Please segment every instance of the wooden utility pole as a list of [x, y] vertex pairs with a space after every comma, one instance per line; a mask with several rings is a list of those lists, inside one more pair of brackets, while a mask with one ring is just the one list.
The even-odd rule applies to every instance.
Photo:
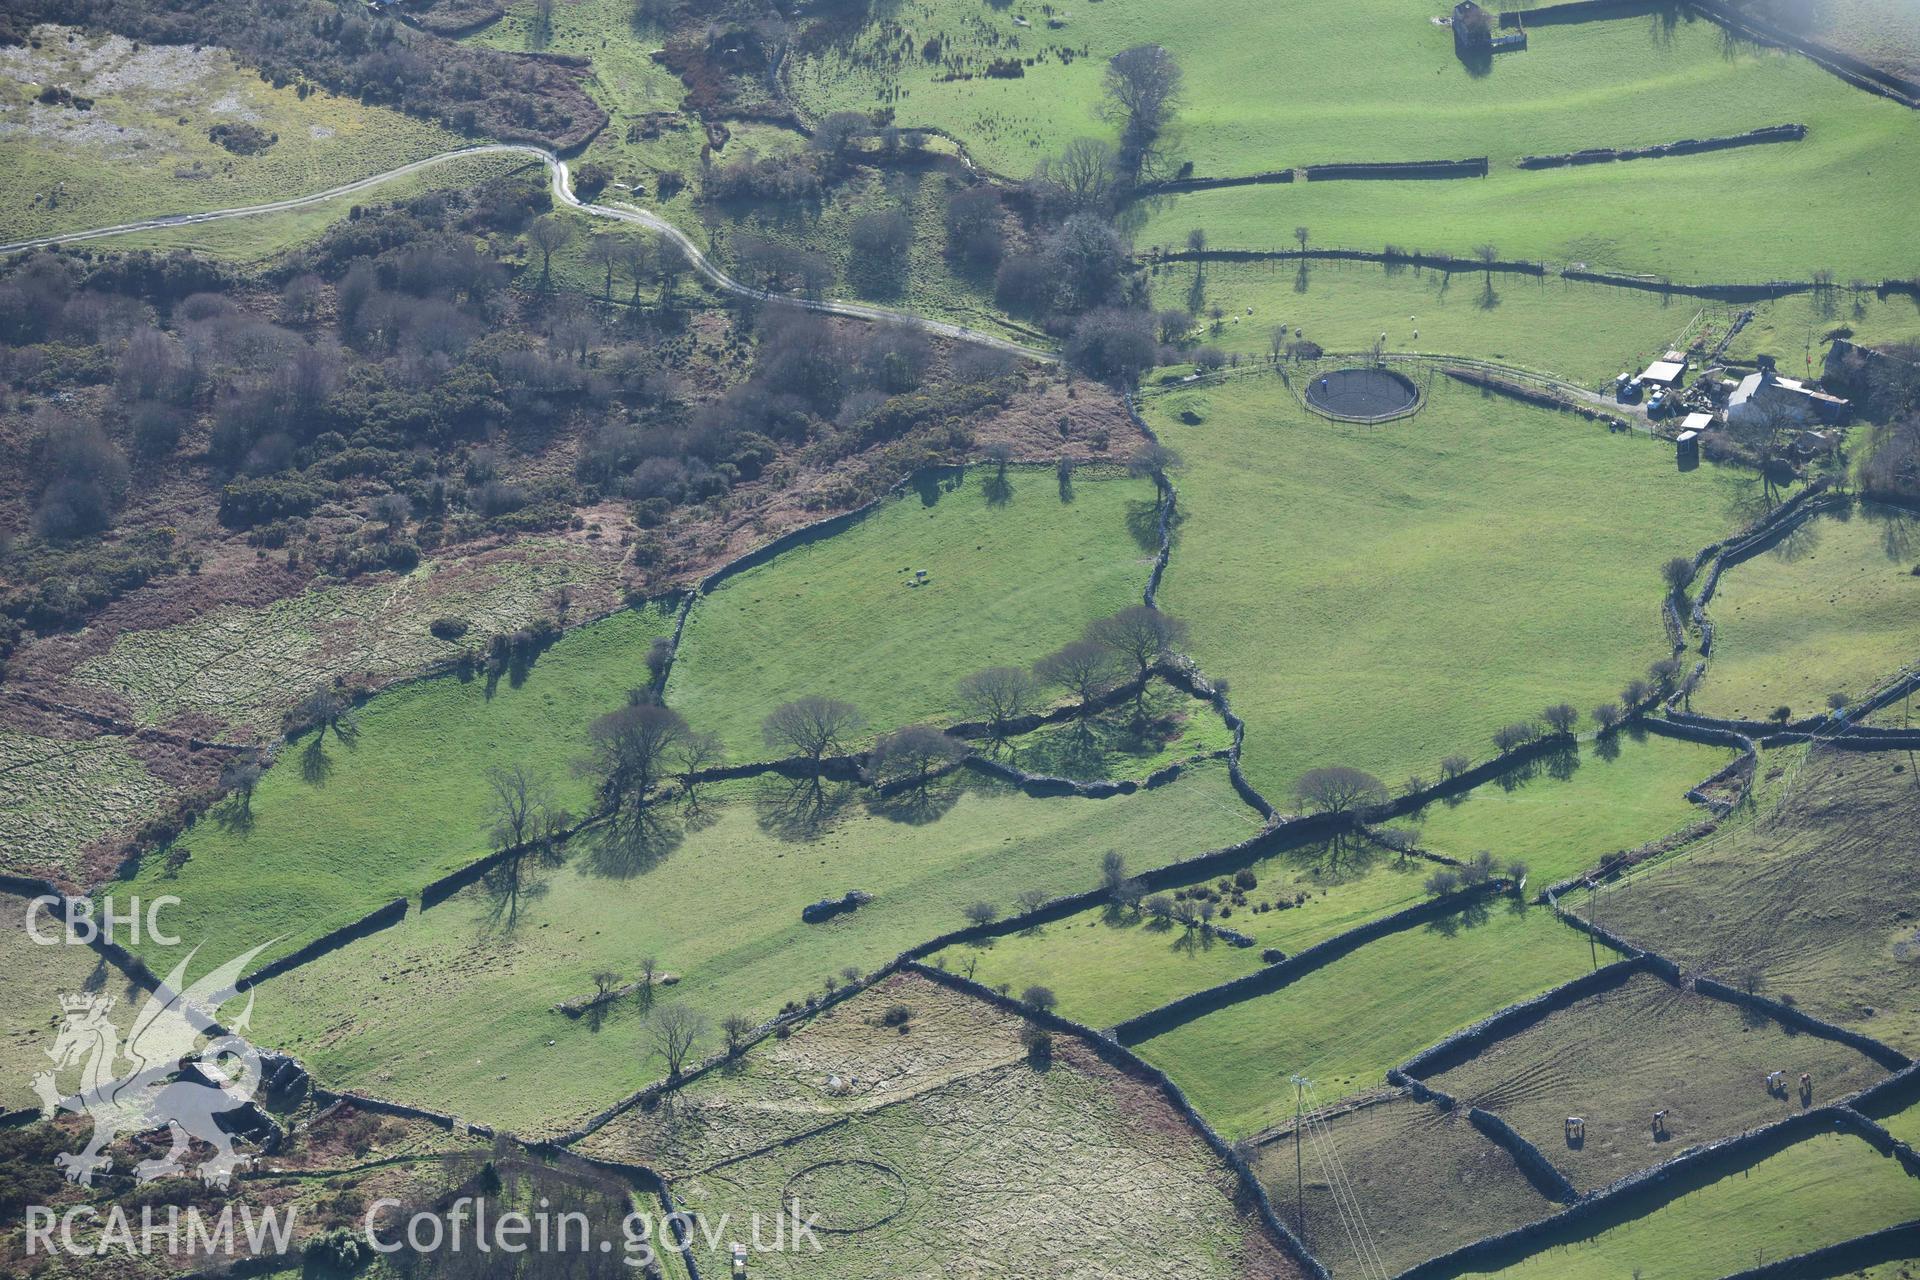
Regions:
[[1304, 1188], [1302, 1146], [1303, 1096], [1304, 1088], [1307, 1082], [1305, 1077], [1295, 1074], [1290, 1078], [1296, 1092], [1295, 1148], [1296, 1152], [1296, 1219], [1302, 1244], [1306, 1243], [1307, 1231], [1304, 1209]]
[[1596, 937], [1593, 931], [1595, 920], [1595, 893], [1596, 887], [1592, 879], [1588, 879], [1589, 897], [1587, 918], [1591, 960], [1593, 969], [1598, 969], [1597, 954], [1597, 944]]

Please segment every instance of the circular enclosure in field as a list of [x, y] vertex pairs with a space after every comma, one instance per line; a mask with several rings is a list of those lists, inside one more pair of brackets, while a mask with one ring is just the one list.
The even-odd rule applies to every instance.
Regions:
[[816, 1218], [814, 1230], [836, 1234], [854, 1234], [879, 1227], [897, 1216], [908, 1205], [905, 1180], [889, 1166], [876, 1161], [844, 1157], [810, 1165], [793, 1174], [782, 1191], [782, 1204], [800, 1200], [802, 1213]]
[[1415, 382], [1400, 373], [1379, 367], [1341, 369], [1313, 375], [1306, 388], [1306, 400], [1309, 407], [1326, 416], [1344, 421], [1377, 422], [1410, 414], [1420, 406], [1420, 394]]

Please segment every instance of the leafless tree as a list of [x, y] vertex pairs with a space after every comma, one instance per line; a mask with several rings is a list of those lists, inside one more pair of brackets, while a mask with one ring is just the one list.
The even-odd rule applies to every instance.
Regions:
[[648, 1021], [648, 1038], [652, 1048], [666, 1061], [668, 1081], [677, 1081], [689, 1059], [710, 1030], [707, 1016], [688, 1006], [677, 1002], [663, 1005], [653, 1010]]
[[846, 754], [849, 739], [864, 726], [864, 718], [852, 704], [824, 697], [810, 695], [782, 705], [767, 716], [762, 725], [763, 738], [770, 748], [804, 758], [817, 775], [824, 756]]
[[691, 807], [697, 808], [699, 804], [697, 789], [700, 773], [717, 766], [725, 759], [724, 743], [716, 734], [689, 731], [674, 744], [671, 754], [680, 779], [683, 800]]
[[1009, 735], [1009, 723], [1029, 713], [1038, 700], [1039, 688], [1030, 672], [1017, 667], [993, 667], [966, 677], [958, 684], [958, 700], [964, 712], [988, 724], [992, 745], [1004, 745]]
[[257, 756], [249, 752], [237, 756], [223, 764], [220, 773], [220, 787], [232, 796], [238, 813], [243, 818], [251, 818], [251, 800], [262, 772]]
[[690, 732], [685, 721], [675, 710], [639, 701], [597, 718], [589, 728], [589, 757], [581, 768], [595, 780], [598, 797], [603, 808], [613, 813], [646, 806], [673, 753]]
[[618, 244], [618, 254], [621, 265], [629, 277], [632, 287], [631, 304], [638, 306], [643, 286], [654, 278], [654, 253], [649, 241], [639, 235], [625, 235], [620, 238]]
[[541, 833], [540, 815], [551, 804], [550, 791], [545, 781], [522, 764], [489, 767], [485, 775], [488, 792], [488, 812], [493, 847], [497, 850], [506, 850], [527, 845]]
[[1538, 726], [1531, 722], [1522, 721], [1509, 724], [1495, 731], [1492, 737], [1493, 742], [1499, 754], [1506, 755], [1535, 740], [1539, 735]]
[[1018, 915], [1029, 915], [1050, 901], [1052, 896], [1047, 890], [1036, 888], [1029, 888], [1019, 892], [1014, 899]]
[[1553, 733], [1563, 735], [1571, 733], [1579, 721], [1579, 713], [1572, 705], [1563, 702], [1547, 706], [1542, 713], [1542, 718]]
[[1610, 702], [1597, 705], [1591, 713], [1591, 717], [1602, 734], [1609, 732], [1620, 724], [1623, 714], [1618, 704]]
[[614, 273], [617, 265], [621, 263], [623, 255], [622, 237], [610, 232], [601, 232], [591, 235], [587, 247], [587, 257], [589, 262], [603, 270], [603, 297], [610, 302]]
[[1118, 681], [1120, 673], [1112, 651], [1104, 645], [1085, 639], [1071, 642], [1039, 661], [1034, 668], [1035, 676], [1044, 683], [1060, 688], [1076, 701], [1083, 734], [1087, 732], [1086, 723], [1094, 713], [1097, 700], [1110, 691]]
[[1662, 577], [1672, 595], [1677, 598], [1683, 597], [1694, 576], [1694, 563], [1692, 559], [1682, 556], [1675, 556], [1664, 562], [1661, 569]]
[[906, 726], [879, 739], [870, 757], [870, 771], [876, 783], [883, 785], [911, 785], [922, 789], [941, 768], [958, 760], [966, 754], [966, 745], [935, 726], [919, 724]]
[[1179, 469], [1182, 460], [1178, 452], [1166, 446], [1151, 442], [1139, 449], [1129, 460], [1128, 467], [1130, 474], [1144, 478], [1153, 478], [1159, 483], [1168, 472]]
[[1110, 58], [1104, 80], [1109, 115], [1122, 121], [1130, 149], [1144, 150], [1164, 129], [1183, 94], [1183, 73], [1171, 53], [1161, 45], [1148, 43], [1126, 49]]
[[551, 281], [550, 267], [553, 254], [566, 246], [572, 239], [573, 223], [558, 214], [548, 213], [536, 218], [528, 228], [527, 237], [542, 256], [542, 286], [546, 287]]
[[1104, 646], [1120, 660], [1132, 667], [1140, 686], [1135, 698], [1136, 716], [1143, 711], [1147, 680], [1155, 663], [1172, 658], [1186, 641], [1189, 630], [1185, 622], [1150, 606], [1134, 605], [1089, 623], [1086, 638]]
[[1296, 780], [1293, 790], [1296, 798], [1315, 812], [1339, 817], [1358, 809], [1384, 803], [1388, 797], [1385, 785], [1375, 776], [1358, 769], [1345, 766], [1328, 766], [1307, 771]]
[[729, 1058], [739, 1057], [746, 1038], [754, 1028], [754, 1024], [750, 1018], [737, 1012], [726, 1016], [721, 1023], [721, 1030], [726, 1042], [726, 1051]]
[[995, 904], [985, 901], [977, 901], [969, 904], [963, 908], [963, 914], [970, 924], [976, 926], [986, 926], [999, 918], [1000, 910]]
[[1087, 212], [1104, 213], [1112, 207], [1119, 178], [1119, 160], [1110, 144], [1094, 138], [1081, 138], [1069, 143], [1059, 155], [1042, 160], [1035, 175], [1035, 183], [1044, 199], [1071, 213]]

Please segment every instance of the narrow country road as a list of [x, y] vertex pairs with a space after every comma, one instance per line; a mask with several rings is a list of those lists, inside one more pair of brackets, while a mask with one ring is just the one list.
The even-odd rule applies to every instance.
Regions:
[[10, 253], [130, 233], [290, 211], [348, 196], [456, 159], [493, 154], [520, 155], [538, 159], [548, 167], [555, 202], [589, 214], [648, 228], [678, 247], [697, 273], [719, 290], [754, 300], [867, 321], [903, 323], [934, 335], [999, 350], [1031, 360], [1053, 364], [1058, 358], [1054, 353], [1028, 346], [985, 332], [892, 309], [852, 302], [798, 298], [748, 286], [729, 275], [680, 230], [658, 214], [633, 205], [609, 206], [583, 203], [574, 196], [568, 164], [546, 149], [522, 144], [482, 144], [427, 157], [363, 179], [304, 196], [250, 206], [168, 216], [0, 244], [0, 253]]

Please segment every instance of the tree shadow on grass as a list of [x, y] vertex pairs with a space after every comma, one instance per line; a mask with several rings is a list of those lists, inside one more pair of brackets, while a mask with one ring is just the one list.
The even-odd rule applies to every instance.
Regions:
[[1549, 777], [1558, 782], [1569, 782], [1582, 764], [1582, 755], [1578, 743], [1568, 743], [1547, 754], [1543, 759], [1544, 766]]
[[214, 807], [212, 813], [216, 823], [223, 831], [245, 838], [252, 831], [256, 820], [249, 803], [243, 803], [239, 795], [230, 795], [227, 799]]
[[874, 816], [906, 825], [926, 825], [937, 821], [954, 807], [966, 786], [953, 774], [889, 794], [874, 791], [867, 794], [865, 809]]
[[333, 773], [335, 765], [325, 748], [325, 731], [321, 730], [314, 733], [300, 754], [300, 769], [303, 780], [316, 787], [325, 785]]
[[1129, 535], [1141, 549], [1157, 554], [1160, 546], [1160, 503], [1157, 496], [1151, 500], [1130, 500], [1126, 505], [1124, 516], [1126, 527]]
[[1461, 930], [1479, 927], [1487, 923], [1492, 915], [1486, 898], [1479, 898], [1459, 910], [1445, 914], [1429, 922], [1425, 927], [1426, 931], [1450, 938], [1457, 936]]
[[624, 813], [606, 822], [589, 838], [583, 869], [593, 875], [610, 879], [630, 879], [650, 872], [672, 855], [684, 841], [684, 827], [649, 807], [636, 813]]
[[772, 773], [763, 779], [753, 795], [756, 819], [761, 829], [777, 839], [791, 843], [807, 843], [819, 839], [841, 818], [855, 799], [854, 784], [827, 781], [815, 778], [790, 779]]

